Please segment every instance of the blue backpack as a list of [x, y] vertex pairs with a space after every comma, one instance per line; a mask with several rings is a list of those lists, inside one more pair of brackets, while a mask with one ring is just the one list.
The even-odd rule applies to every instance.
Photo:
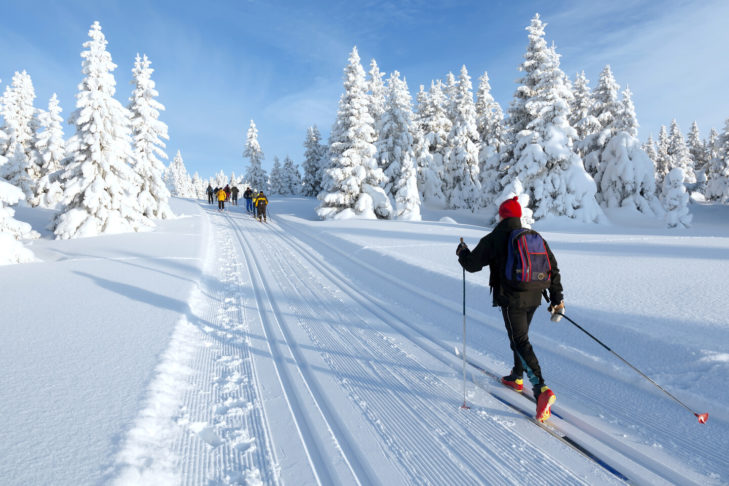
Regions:
[[508, 241], [506, 265], [505, 270], [505, 281], [512, 289], [524, 291], [536, 290], [541, 291], [548, 289], [551, 284], [551, 265], [546, 245], [540, 234], [533, 230], [522, 228], [511, 231]]

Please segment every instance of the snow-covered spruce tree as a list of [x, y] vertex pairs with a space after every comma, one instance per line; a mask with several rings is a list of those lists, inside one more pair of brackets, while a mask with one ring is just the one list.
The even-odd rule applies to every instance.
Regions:
[[65, 210], [55, 218], [53, 226], [57, 238], [64, 239], [140, 230], [144, 225], [154, 225], [140, 211], [136, 199], [138, 192], [139, 179], [129, 164], [132, 157], [129, 112], [114, 98], [115, 82], [112, 72], [116, 67], [106, 49], [107, 42], [98, 22], [94, 22], [89, 32], [90, 40], [82, 44], [87, 50], [82, 52], [82, 71], [85, 77], [79, 86], [75, 111], [70, 116], [69, 123], [75, 126], [76, 132], [69, 142], [69, 163], [63, 175]]
[[663, 185], [663, 180], [672, 167], [671, 164], [671, 159], [668, 153], [669, 145], [668, 133], [666, 128], [663, 124], [659, 131], [658, 139], [655, 146], [656, 154], [654, 161], [656, 169], [655, 169], [657, 189], [659, 193]]
[[653, 162], [647, 154], [643, 151], [637, 138], [638, 130], [638, 124], [632, 99], [631, 91], [626, 87], [623, 93], [622, 108], [613, 122], [613, 126], [618, 132], [610, 140], [601, 155], [600, 160], [602, 175], [600, 182], [600, 195], [605, 206], [609, 208], [628, 207], [635, 209], [643, 213], [653, 215], [663, 213], [660, 203], [655, 196], [655, 170]]
[[274, 156], [273, 161], [273, 166], [269, 175], [268, 184], [269, 190], [271, 194], [283, 194], [282, 190], [281, 177], [281, 169], [282, 171], [281, 163], [278, 156]]
[[499, 177], [498, 173], [499, 165], [499, 152], [505, 140], [503, 113], [501, 106], [496, 102], [491, 94], [491, 90], [487, 71], [479, 79], [479, 85], [476, 96], [476, 123], [480, 141], [479, 160], [480, 180], [482, 196], [480, 206], [489, 206], [493, 204], [495, 198], [502, 189], [499, 185]]
[[693, 161], [694, 171], [696, 178], [696, 191], [704, 195], [706, 190], [707, 172], [709, 159], [707, 158], [708, 152], [706, 142], [701, 138], [697, 122], [694, 121], [688, 134], [686, 143], [689, 151], [690, 156]]
[[669, 228], [679, 227], [680, 228], [688, 228], [693, 217], [689, 212], [688, 204], [689, 202], [689, 195], [684, 185], [685, 176], [681, 167], [671, 168], [671, 170], [664, 179], [661, 194], [661, 201], [665, 210], [665, 220]]
[[220, 170], [217, 174], [216, 172], [215, 181], [215, 187], [217, 187], [224, 188], [227, 183], [228, 185], [228, 179], [223, 170]]
[[305, 151], [305, 159], [303, 165], [304, 171], [304, 175], [302, 183], [302, 195], [309, 197], [314, 197], [318, 195], [322, 188], [322, 180], [323, 172], [327, 163], [327, 149], [325, 145], [321, 143], [321, 135], [316, 125], [307, 128], [307, 136], [304, 143]]
[[30, 175], [31, 169], [31, 164], [29, 158], [20, 142], [16, 142], [14, 149], [8, 152], [7, 162], [2, 166], [0, 166], [0, 176], [12, 185], [20, 189], [23, 193], [23, 200], [27, 200], [32, 199], [35, 185]]
[[331, 131], [329, 152], [330, 166], [326, 171], [323, 190], [318, 196], [322, 203], [317, 209], [317, 215], [323, 219], [335, 219], [355, 217], [370, 219], [391, 217], [392, 209], [389, 200], [380, 185], [385, 178], [375, 159], [376, 148], [374, 144], [375, 138], [374, 121], [369, 111], [369, 99], [364, 73], [356, 47], [350, 53], [348, 64], [344, 70], [344, 92], [340, 98], [337, 117]]
[[411, 97], [405, 80], [401, 79], [399, 71], [394, 71], [390, 76], [387, 83], [385, 111], [380, 119], [379, 128], [379, 139], [377, 143], [379, 161], [386, 177], [385, 192], [395, 203], [395, 216], [399, 219], [420, 220], [420, 199], [417, 187], [417, 176], [414, 150], [414, 144], [416, 127], [412, 110]]
[[199, 175], [197, 171], [193, 175], [191, 179], [194, 197], [197, 199], [206, 199], [206, 194], [205, 192], [206, 186], [203, 185], [203, 182]]
[[40, 170], [40, 177], [35, 187], [34, 197], [30, 201], [33, 206], [39, 206], [47, 208], [55, 208], [62, 202], [63, 190], [60, 180], [66, 159], [66, 143], [64, 139], [62, 124], [61, 109], [55, 92], [49, 100], [48, 111], [39, 112], [38, 119], [40, 128], [36, 135], [33, 143]]
[[170, 193], [162, 180], [162, 174], [165, 168], [164, 163], [160, 160], [169, 158], [164, 149], [166, 145], [161, 139], [169, 140], [167, 125], [159, 120], [160, 112], [164, 110], [164, 106], [155, 99], [159, 94], [151, 77], [154, 70], [150, 67], [151, 62], [145, 54], [142, 58], [137, 54], [132, 72], [134, 88], [128, 107], [131, 113], [132, 136], [134, 143], [134, 168], [141, 180], [137, 199], [142, 213], [149, 218], [167, 219], [173, 216], [169, 203]]
[[195, 198], [196, 194], [192, 183], [192, 179], [187, 170], [179, 149], [166, 172], [165, 181], [172, 195], [183, 198]]
[[267, 182], [268, 177], [266, 172], [262, 167], [262, 162], [264, 158], [264, 154], [258, 141], [258, 131], [253, 120], [251, 120], [247, 135], [245, 149], [242, 156], [249, 159], [249, 165], [246, 172], [245, 178], [252, 189], [260, 191], [268, 191]]
[[724, 130], [721, 136], [718, 136], [714, 144], [715, 155], [709, 163], [709, 170], [706, 191], [706, 197], [711, 200], [726, 204], [729, 200], [729, 119], [727, 119]]
[[[38, 233], [34, 232], [29, 224], [14, 219], [14, 210], [9, 206], [17, 203], [24, 198], [23, 192], [18, 188], [0, 179], [0, 265], [28, 262], [34, 260], [34, 255], [29, 249], [25, 248], [19, 240], [39, 237]], [[0, 166], [7, 162], [4, 157], [0, 155]]]
[[587, 174], [580, 158], [573, 150], [571, 141], [576, 137], [576, 131], [568, 124], [569, 104], [572, 94], [566, 77], [559, 67], [559, 57], [553, 48], [547, 47], [544, 37], [544, 24], [536, 14], [527, 30], [529, 34], [529, 42], [524, 62], [520, 68], [525, 74], [521, 80], [512, 105], [514, 136], [513, 147], [504, 153], [513, 153], [513, 160], [506, 162], [506, 175], [502, 180], [505, 188], [513, 179], [518, 178], [533, 207], [534, 218], [538, 220], [548, 216], [566, 216], [585, 222], [600, 222], [604, 220], [604, 215], [595, 198], [596, 188], [594, 180]]
[[574, 143], [574, 147], [579, 156], [584, 159], [587, 155], [586, 151], [585, 140], [590, 140], [590, 137], [599, 131], [601, 127], [599, 122], [592, 112], [593, 96], [589, 85], [589, 81], [586, 77], [584, 71], [577, 74], [572, 88], [573, 96], [573, 100], [571, 104], [571, 111], [569, 119], [570, 125], [574, 127], [577, 133], [577, 137]]
[[646, 214], [662, 214], [659, 201], [656, 197], [655, 176], [653, 162], [641, 148], [638, 139], [626, 132], [621, 131], [611, 139], [602, 154], [603, 174], [601, 181], [601, 193], [605, 206], [609, 208], [629, 207]]
[[442, 81], [431, 82], [430, 92], [426, 92], [421, 85], [417, 100], [416, 119], [423, 137], [417, 139], [418, 177], [419, 190], [423, 201], [439, 206], [444, 206], [446, 201], [444, 193], [444, 157], [447, 140], [452, 124], [446, 113], [446, 99], [444, 95]]
[[655, 161], [657, 157], [656, 146], [651, 133], [645, 143], [641, 147], [648, 157], [653, 161], [654, 165], [654, 173], [655, 171]]
[[[30, 75], [23, 71], [14, 74], [11, 84], [7, 86], [0, 102], [4, 123], [1, 130], [5, 134], [4, 141], [0, 147], [0, 155], [6, 157], [7, 161], [0, 169], [0, 176], [22, 190], [24, 194], [24, 199], [29, 201], [33, 198], [36, 182], [40, 177], [40, 169], [37, 163], [37, 158], [33, 145], [33, 140], [38, 127], [36, 109], [33, 105], [36, 96]], [[19, 146], [24, 155], [17, 152]], [[21, 186], [17, 185], [17, 181], [22, 181]]]
[[301, 175], [298, 167], [288, 155], [285, 156], [281, 173], [281, 183], [283, 194], [290, 195], [299, 195], [301, 192]]
[[399, 71], [395, 71], [388, 77], [385, 101], [385, 109], [376, 126], [376, 131], [379, 135], [376, 143], [378, 163], [386, 178], [383, 185], [386, 194], [393, 200], [396, 192], [395, 186], [400, 175], [402, 160], [406, 157], [414, 158], [413, 151], [413, 138], [412, 134], [414, 125], [410, 94], [405, 80], [401, 79]]
[[706, 157], [707, 153], [706, 144], [701, 138], [697, 122], [694, 121], [687, 136], [686, 142], [689, 152], [691, 158], [694, 162], [694, 167], [695, 171], [703, 171], [707, 162]]
[[469, 208], [473, 211], [479, 207], [481, 202], [481, 191], [479, 171], [479, 156], [480, 142], [476, 122], [476, 112], [473, 97], [471, 80], [464, 64], [461, 70], [454, 99], [452, 103], [454, 116], [451, 130], [448, 137], [445, 158], [445, 171], [446, 195], [449, 207], [455, 209]]
[[368, 74], [367, 87], [370, 97], [369, 111], [373, 118], [376, 132], [376, 141], [379, 137], [377, 132], [382, 115], [384, 114], [386, 101], [386, 91], [385, 84], [383, 80], [385, 73], [381, 73], [375, 60], [371, 59], [370, 68]]
[[589, 114], [598, 121], [599, 127], [596, 132], [586, 136], [580, 145], [585, 154], [584, 164], [587, 171], [592, 176], [599, 187], [602, 171], [600, 167], [601, 155], [608, 142], [617, 132], [614, 122], [623, 108], [619, 98], [619, 86], [615, 80], [609, 64], [601, 72], [597, 86], [593, 92], [593, 101]]
[[689, 151], [677, 122], [674, 118], [671, 124], [668, 147], [668, 152], [671, 168], [679, 167], [683, 170], [686, 183], [695, 183], [696, 181], [693, 164]]

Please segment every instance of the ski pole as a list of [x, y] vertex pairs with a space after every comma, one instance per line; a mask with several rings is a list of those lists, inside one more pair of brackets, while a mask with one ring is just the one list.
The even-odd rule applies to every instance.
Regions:
[[[463, 270], [462, 286], [463, 302], [463, 372], [463, 403], [460, 409], [470, 409], [466, 402], [466, 290], [465, 271], [465, 267]], [[461, 244], [465, 244], [462, 237], [460, 239]]]
[[694, 416], [698, 418], [699, 423], [704, 424], [708, 419], [708, 413], [697, 413], [659, 385], [654, 381], [610, 348], [573, 320], [561, 312], [556, 313], [559, 314], [587, 335], [630, 367], [672, 399], [688, 410], [693, 413]]

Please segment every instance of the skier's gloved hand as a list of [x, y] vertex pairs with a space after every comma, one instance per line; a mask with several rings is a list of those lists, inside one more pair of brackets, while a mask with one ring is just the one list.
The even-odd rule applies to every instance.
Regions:
[[562, 319], [565, 307], [564, 301], [562, 301], [558, 304], [553, 304], [548, 307], [548, 311], [551, 313], [551, 321], [558, 322]]
[[463, 242], [461, 242], [458, 246], [456, 250], [456, 255], [459, 256], [462, 251], [465, 250], [469, 250], [467, 245]]

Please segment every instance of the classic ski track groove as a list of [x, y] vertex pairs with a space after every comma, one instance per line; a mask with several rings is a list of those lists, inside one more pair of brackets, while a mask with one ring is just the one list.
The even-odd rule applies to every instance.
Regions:
[[[474, 451], [472, 447], [466, 447], [456, 438], [452, 438], [447, 447], [429, 448], [435, 452], [435, 456], [426, 450], [424, 455], [409, 475], [412, 478], [420, 478], [416, 482], [432, 480], [439, 477], [443, 480], [450, 481], [454, 480], [453, 474], [469, 474], [463, 479], [466, 483], [489, 478], [493, 481], [502, 481], [506, 477], [511, 477], [512, 481], [523, 481], [528, 479], [522, 474], [514, 473], [520, 470], [519, 457], [500, 451], [498, 447], [489, 450], [491, 455], [501, 454], [506, 467], [498, 462], [484, 461], [479, 451]], [[378, 411], [378, 416], [389, 419], [387, 423], [389, 427], [403, 427], [407, 429], [411, 424], [416, 424], [416, 428], [422, 428], [423, 414], [427, 412], [429, 422], [425, 429], [430, 435], [433, 430], [449, 431], [454, 429], [453, 423], [443, 423], [443, 406], [453, 407], [450, 398], [454, 393], [453, 389], [440, 380], [436, 380], [441, 392], [436, 396], [448, 397], [448, 401], [442, 406], [434, 407], [425, 401], [421, 399], [417, 411], [411, 410], [414, 404], [404, 402], [402, 398], [393, 393], [392, 400], [396, 402], [394, 407], [389, 404]], [[278, 230], [270, 231], [263, 229], [269, 233], [276, 233], [282, 239], [289, 243], [285, 246], [299, 254], [303, 258], [275, 258], [276, 262], [286, 262], [289, 266], [293, 260], [301, 264], [306, 260], [329, 281], [335, 284], [335, 288], [348, 295], [354, 303], [367, 310], [375, 319], [380, 321], [390, 328], [398, 329], [388, 318], [384, 318], [377, 312], [373, 312], [370, 306], [364, 304], [350, 291], [346, 290], [348, 286], [345, 280], [315, 262], [311, 262], [310, 258], [295, 244], [290, 243], [289, 237]], [[469, 415], [455, 412], [455, 418], [458, 425], [455, 429], [467, 431], [470, 436], [482, 446], [490, 443], [489, 439], [495, 436], [492, 421], [478, 420], [470, 420]], [[564, 473], [570, 478], [569, 482], [578, 482], [587, 481], [574, 475], [544, 453], [539, 447], [530, 445], [531, 453], [543, 456], [543, 460], [552, 464], [538, 477], [532, 477], [532, 481], [542, 481], [547, 480], [551, 483], [560, 483], [566, 480]], [[415, 443], [393, 449], [393, 454], [401, 460], [405, 459], [397, 450], [418, 450], [430, 442], [437, 444], [448, 434], [441, 436], [431, 437], [435, 440], [415, 440]], [[407, 384], [409, 388], [420, 384], [418, 379], [408, 380], [404, 377], [383, 369], [375, 370], [373, 365], [369, 367], [380, 376], [379, 381], [387, 382], [387, 377], [381, 374], [386, 371], [390, 378], [401, 382], [397, 385]], [[444, 452], [451, 454], [458, 450], [462, 460], [455, 462], [451, 459], [445, 462], [437, 463], [432, 459], [442, 457]], [[409, 358], [405, 357], [409, 362], [406, 366], [421, 368], [421, 375], [432, 379], [432, 372], [413, 362]], [[303, 303], [312, 300], [321, 301], [322, 305], [315, 308], [320, 312], [322, 307], [326, 309], [326, 304], [315, 292], [311, 292], [311, 297], [302, 299]], [[360, 341], [359, 351], [373, 352], [373, 341]], [[411, 438], [412, 434], [393, 434], [385, 439], [385, 443], [392, 444], [397, 441], [397, 437]], [[398, 361], [403, 359], [403, 352], [392, 343], [388, 341], [386, 347], [399, 354]], [[501, 433], [505, 437], [513, 437], [514, 432], [504, 430], [503, 425], [499, 425], [496, 431]], [[409, 416], [405, 421], [400, 414], [388, 416], [392, 411], [404, 409]], [[298, 278], [299, 272], [286, 272], [282, 269], [287, 278]], [[474, 479], [469, 473], [468, 468], [481, 468]], [[332, 366], [333, 372], [339, 372], [347, 367], [342, 365]], [[419, 394], [432, 394], [432, 383]], [[364, 400], [367, 404], [381, 405], [382, 399], [370, 401]], [[530, 438], [519, 437], [524, 441], [523, 447], [530, 443]], [[448, 475], [444, 476], [443, 468], [452, 468]], [[345, 331], [339, 331], [337, 338], [342, 339]], [[346, 333], [351, 337], [357, 337], [350, 329]], [[350, 319], [358, 312], [351, 312], [346, 316]], [[362, 412], [373, 414], [372, 407]], [[432, 471], [432, 474], [421, 476], [424, 471]], [[361, 394], [368, 390], [359, 390], [355, 393]], [[336, 315], [333, 317], [341, 319], [342, 315]], [[303, 287], [294, 285], [294, 289]], [[314, 312], [313, 306], [308, 312]], [[435, 357], [442, 361], [440, 355]], [[270, 225], [272, 229], [278, 225]], [[393, 314], [391, 318], [398, 319]], [[310, 332], [313, 326], [308, 326]], [[576, 450], [570, 445], [569, 449]], [[269, 236], [267, 242], [272, 241]], [[262, 252], [264, 257], [267, 252]]]
[[[678, 480], [685, 484], [696, 484], [692, 480], [685, 476], [679, 471], [670, 471], [667, 476], [665, 465], [647, 456], [641, 452], [576, 418], [566, 410], [561, 409], [562, 418], [571, 420], [577, 428], [621, 456], [669, 482], [674, 482]], [[290, 238], [296, 234], [305, 236], [349, 259], [356, 261], [362, 267], [369, 270], [387, 280], [420, 296], [433, 301], [450, 309], [454, 308], [453, 304], [443, 302], [442, 299], [428, 292], [422, 291], [406, 282], [396, 281], [384, 272], [350, 254], [345, 255], [343, 251], [328, 243], [320, 238], [302, 230], [295, 224], [286, 221], [282, 226], [279, 219], [280, 235], [284, 238]], [[412, 326], [406, 321], [393, 314], [387, 312], [394, 318], [432, 343], [452, 354], [448, 346], [435, 341], [418, 329]], [[313, 256], [300, 250], [301, 255], [313, 262]], [[624, 465], [618, 465], [616, 469], [622, 473], [625, 469]], [[577, 448], [569, 444], [575, 451], [584, 456], [585, 454]], [[344, 284], [349, 285], [343, 277], [335, 277]], [[624, 449], [631, 449], [630, 458], [625, 454]], [[325, 264], [321, 262], [314, 262], [315, 266], [323, 267]], [[553, 416], [561, 417], [560, 412], [553, 412]], [[614, 467], [609, 460], [604, 462], [610, 467]], [[635, 457], [640, 458], [643, 462], [636, 462]], [[297, 236], [297, 240], [304, 242], [304, 239]], [[433, 356], [434, 352], [423, 348]], [[594, 454], [591, 448], [588, 444], [587, 449]], [[287, 232], [283, 232], [283, 227], [287, 227]], [[582, 448], [585, 444], [577, 442]], [[335, 273], [334, 269], [329, 271]], [[696, 444], [691, 444], [694, 448]], [[598, 453], [595, 457], [600, 457]], [[599, 463], [594, 462], [602, 467]]]
[[[340, 484], [344, 479], [341, 472], [333, 467], [325, 452], [324, 438], [318, 438], [318, 430], [310, 428], [307, 418], [311, 419], [312, 407], [303, 405], [309, 401], [315, 405], [317, 418], [325, 424], [328, 430], [349, 470], [352, 480], [358, 484], [370, 484], [373, 474], [354, 452], [350, 450], [350, 441], [340, 439], [348, 435], [346, 428], [335, 420], [336, 416], [330, 411], [331, 406], [323, 399], [324, 395], [319, 389], [291, 336], [277, 303], [271, 296], [270, 285], [259, 263], [253, 256], [253, 247], [248, 238], [227, 212], [226, 218], [234, 229], [245, 255], [251, 280], [254, 280], [254, 273], [261, 285], [261, 289], [255, 284], [256, 301], [272, 354], [275, 358], [277, 371], [292, 412], [309, 455], [313, 471], [321, 484]], [[272, 339], [274, 332], [274, 325], [283, 337], [283, 344], [293, 360], [300, 378], [299, 382], [306, 388], [307, 393], [304, 397], [295, 385], [296, 380], [281, 362], [285, 358], [276, 339]], [[271, 306], [271, 320], [260, 310], [265, 307], [264, 302]]]
[[[216, 271], [223, 267], [224, 275], [218, 279], [207, 278], [199, 297], [201, 311], [199, 328], [202, 342], [198, 355], [191, 365], [194, 371], [183, 405], [183, 421], [190, 427], [196, 424], [203, 429], [190, 433], [180, 439], [181, 451], [180, 472], [183, 485], [221, 484], [236, 484], [246, 480], [260, 480], [272, 484], [278, 484], [275, 468], [276, 460], [271, 447], [265, 412], [260, 406], [258, 383], [249, 383], [248, 377], [255, 376], [241, 302], [241, 289], [240, 264], [227, 237], [229, 230], [213, 220], [216, 235], [221, 232], [223, 237], [214, 238]], [[251, 471], [258, 473], [252, 477], [245, 477]]]

